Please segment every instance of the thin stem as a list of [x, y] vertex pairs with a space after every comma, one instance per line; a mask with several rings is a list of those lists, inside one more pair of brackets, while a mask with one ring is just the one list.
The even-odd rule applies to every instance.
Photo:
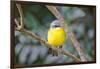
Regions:
[[74, 46], [78, 52], [81, 57], [79, 57], [83, 60], [81, 61], [86, 61], [87, 59], [83, 50], [80, 46], [80, 44], [76, 39], [75, 35], [71, 32], [69, 34], [71, 40], [74, 45]]
[[18, 23], [17, 19], [14, 19], [15, 23], [18, 28], [19, 25], [19, 21]]
[[17, 7], [20, 15], [20, 25], [23, 29], [24, 26], [23, 21], [23, 12], [20, 4], [16, 4]]

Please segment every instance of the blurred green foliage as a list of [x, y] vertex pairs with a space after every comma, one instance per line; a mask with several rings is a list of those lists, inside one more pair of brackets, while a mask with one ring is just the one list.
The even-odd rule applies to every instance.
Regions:
[[[76, 37], [80, 43], [82, 48], [83, 48], [86, 54], [88, 59], [91, 61], [95, 60], [94, 59], [94, 39], [95, 41], [94, 36], [95, 14], [95, 9], [93, 8], [86, 7], [82, 7], [74, 6], [76, 7], [64, 6], [57, 6], [57, 8], [64, 17], [66, 20], [69, 26], [69, 31], [70, 31], [74, 32]], [[48, 53], [48, 49], [47, 47], [42, 45], [37, 41], [33, 39], [24, 33], [23, 33], [16, 31], [15, 32], [15, 40], [16, 44], [15, 49], [15, 64], [44, 64], [57, 63], [74, 62], [71, 58], [67, 56], [61, 55], [57, 57], [58, 56], [52, 56], [52, 55]], [[54, 20], [56, 19], [52, 14], [45, 6], [46, 5], [40, 4], [22, 4], [22, 7], [24, 15], [24, 21], [25, 29], [29, 30], [29, 31], [33, 32], [37, 35], [42, 37], [43, 39], [47, 40], [47, 33], [49, 29], [50, 23]], [[68, 36], [68, 38], [64, 46], [64, 49], [69, 51], [73, 54], [74, 54], [78, 57], [79, 57], [77, 51], [75, 50], [71, 41]], [[19, 21], [19, 14], [17, 8], [14, 9], [17, 10], [13, 13], [15, 13], [15, 19], [16, 17]]]

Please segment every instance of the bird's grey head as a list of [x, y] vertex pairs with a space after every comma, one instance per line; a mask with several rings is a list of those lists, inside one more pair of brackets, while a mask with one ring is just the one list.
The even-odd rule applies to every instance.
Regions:
[[62, 27], [59, 21], [60, 20], [55, 20], [51, 23], [50, 28], [52, 29], [53, 28]]

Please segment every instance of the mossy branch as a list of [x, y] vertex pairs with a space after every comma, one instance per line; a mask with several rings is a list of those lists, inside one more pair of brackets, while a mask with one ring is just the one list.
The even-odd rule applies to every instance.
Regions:
[[80, 44], [77, 39], [76, 39], [74, 34], [73, 33], [68, 31], [68, 26], [64, 18], [57, 9], [56, 6], [50, 6], [46, 5], [46, 7], [50, 10], [48, 11], [52, 11], [51, 12], [60, 22], [60, 24], [61, 22], [66, 32], [66, 34], [69, 34], [69, 36], [72, 42], [74, 47], [77, 51], [81, 59], [81, 61], [87, 61], [87, 60], [86, 56], [84, 52], [80, 46]]
[[[56, 48], [56, 47], [52, 46], [50, 44], [48, 44], [48, 42], [43, 39], [42, 38], [34, 34], [33, 32], [28, 31], [28, 30], [24, 29], [24, 26], [21, 25], [24, 25], [23, 21], [21, 23], [23, 24], [19, 24], [20, 22], [17, 21], [15, 18], [15, 23], [17, 25], [16, 30], [21, 32], [23, 32], [29, 36], [31, 36], [32, 38], [40, 42], [40, 43], [43, 44], [44, 46], [46, 46], [57, 52], [59, 51], [61, 53], [67, 56], [68, 56], [77, 62], [81, 62], [81, 60], [74, 55], [72, 54], [68, 51], [67, 50], [66, 51], [61, 49]], [[23, 9], [21, 8], [20, 4], [15, 4], [20, 6], [17, 6], [18, 9], [19, 11]], [[22, 16], [23, 16], [23, 14], [20, 14], [20, 17], [22, 17], [22, 20], [23, 20], [23, 17]], [[21, 11], [22, 12], [22, 11]], [[20, 12], [19, 12], [20, 13]]]

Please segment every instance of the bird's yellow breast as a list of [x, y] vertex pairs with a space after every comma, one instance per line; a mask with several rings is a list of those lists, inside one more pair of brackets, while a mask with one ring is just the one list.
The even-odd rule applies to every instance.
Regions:
[[53, 28], [55, 29], [50, 29], [48, 32], [48, 43], [54, 46], [60, 46], [64, 44], [66, 38], [66, 34], [63, 28]]

